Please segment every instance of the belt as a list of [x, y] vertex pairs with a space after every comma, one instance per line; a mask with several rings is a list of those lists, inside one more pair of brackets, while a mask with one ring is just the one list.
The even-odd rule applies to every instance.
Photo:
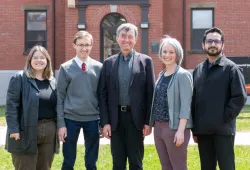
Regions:
[[118, 107], [119, 111], [124, 112], [131, 112], [131, 106], [125, 105], [118, 105]]

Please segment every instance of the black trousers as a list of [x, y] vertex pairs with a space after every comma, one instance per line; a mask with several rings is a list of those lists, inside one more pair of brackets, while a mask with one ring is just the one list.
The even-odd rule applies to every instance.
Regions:
[[132, 170], [143, 170], [142, 159], [143, 161], [144, 151], [144, 146], [143, 141], [144, 139], [142, 131], [137, 129], [133, 121], [131, 113], [127, 112], [119, 112], [119, 119], [117, 129], [114, 131], [112, 131], [111, 140], [111, 151], [113, 159], [113, 170], [126, 170], [126, 166], [127, 158], [128, 158], [129, 165], [129, 169]]
[[234, 146], [234, 142], [235, 136], [233, 135], [220, 135], [210, 134], [208, 135], [199, 135], [197, 136], [198, 142], [198, 147], [200, 156], [201, 166], [201, 170], [216, 170], [217, 160], [220, 170], [235, 170]]

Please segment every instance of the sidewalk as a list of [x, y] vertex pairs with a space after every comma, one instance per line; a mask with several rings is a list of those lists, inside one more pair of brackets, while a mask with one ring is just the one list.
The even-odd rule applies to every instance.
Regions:
[[[250, 145], [250, 132], [236, 132], [235, 145]], [[6, 134], [6, 127], [0, 126], [0, 146], [5, 144]], [[144, 141], [145, 144], [154, 144], [153, 132], [152, 134], [146, 137]], [[82, 130], [79, 136], [78, 144], [84, 144], [84, 140]], [[110, 144], [110, 140], [106, 139], [107, 138], [103, 138], [100, 140], [100, 144]], [[189, 144], [191, 145], [195, 145], [195, 144], [192, 138], [190, 138]]]

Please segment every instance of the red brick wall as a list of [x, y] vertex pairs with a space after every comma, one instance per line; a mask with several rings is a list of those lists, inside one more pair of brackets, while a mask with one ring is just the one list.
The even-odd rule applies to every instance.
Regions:
[[161, 70], [163, 69], [163, 65], [161, 61], [159, 60], [158, 55], [159, 54], [152, 54], [151, 49], [151, 42], [159, 42], [161, 38], [164, 33], [164, 17], [163, 6], [163, 2], [166, 0], [153, 0], [150, 2], [151, 4], [149, 8], [149, 45], [149, 56], [152, 57], [154, 65], [154, 67], [156, 78]]
[[74, 57], [75, 57], [75, 53], [72, 45], [72, 41], [74, 36], [78, 30], [77, 31], [78, 15], [78, 9], [76, 8], [69, 8], [68, 9], [67, 4], [65, 4], [65, 34], [65, 40], [64, 44], [65, 50], [65, 60], [63, 61], [66, 61]]
[[[168, 1], [164, 1], [163, 8], [164, 17], [163, 20], [164, 25], [163, 29], [163, 33], [171, 36], [172, 37], [177, 39], [182, 45], [183, 47], [183, 5], [182, 0], [177, 1], [175, 0], [166, 0]], [[183, 63], [186, 62], [186, 55], [184, 55]]]
[[[86, 31], [87, 31], [93, 35], [94, 43], [94, 45], [91, 52], [91, 57], [97, 60], [100, 60], [100, 27], [102, 19], [108, 14], [110, 13], [110, 6], [108, 5], [91, 5], [86, 8], [86, 23], [87, 27]], [[66, 27], [65, 31], [66, 45], [65, 43], [66, 51], [66, 58], [67, 60], [72, 58], [75, 56], [75, 52], [72, 46], [72, 41], [73, 37], [78, 30], [77, 31], [78, 15], [78, 10], [77, 8], [73, 9], [67, 9], [67, 6], [65, 10], [66, 20]], [[141, 18], [141, 16], [140, 7], [136, 5], [123, 5], [119, 6], [118, 4], [117, 13], [119, 13], [125, 17], [127, 21], [139, 26]], [[140, 51], [140, 36], [135, 47], [136, 50]], [[140, 31], [139, 29], [139, 33], [140, 35]]]
[[[26, 57], [23, 55], [24, 49], [24, 31], [25, 26], [24, 17], [24, 12], [21, 5], [49, 5], [47, 26], [48, 24], [48, 49], [51, 55], [52, 55], [52, 0], [23, 0], [17, 1], [1, 0], [0, 7], [0, 70], [7, 70], [23, 69]], [[250, 34], [250, 14], [248, 11], [250, 7], [250, 3], [244, 0], [233, 1], [221, 0], [212, 1], [202, 0], [202, 2], [214, 2], [216, 3], [214, 20], [215, 26], [219, 27], [225, 32], [225, 54], [228, 56], [249, 56], [250, 52], [248, 41]], [[150, 0], [149, 15], [149, 54], [153, 59], [156, 75], [162, 70], [163, 66], [156, 54], [151, 54], [150, 43], [159, 41], [163, 34], [168, 34], [178, 39], [183, 45], [182, 19], [182, 13], [183, 1], [169, 0]], [[65, 61], [74, 57], [75, 53], [72, 47], [72, 39], [77, 31], [78, 15], [78, 8], [68, 8], [67, 1], [56, 1], [56, 57], [56, 70]], [[94, 45], [91, 56], [99, 61], [100, 58], [100, 23], [105, 15], [111, 12], [109, 5], [94, 5], [86, 7], [87, 29], [94, 37]], [[141, 7], [138, 5], [118, 5], [117, 12], [124, 16], [128, 21], [139, 27], [139, 38], [135, 48], [139, 53], [141, 49], [141, 31], [140, 27], [141, 19]], [[207, 57], [203, 54], [191, 54], [187, 53], [184, 57], [186, 61], [186, 68], [191, 69]], [[193, 2], [201, 2], [200, 0], [187, 0], [186, 11], [186, 52], [190, 51], [190, 9], [188, 5]]]
[[[23, 55], [24, 49], [24, 36], [25, 27], [24, 16], [25, 12], [22, 9], [22, 5], [34, 5], [38, 4], [43, 5], [51, 5], [51, 0], [27, 0], [17, 1], [1, 0], [0, 7], [0, 64], [0, 70], [16, 70], [23, 69], [25, 64], [26, 56]], [[52, 41], [52, 37], [51, 26], [52, 26], [51, 19], [51, 12], [52, 8], [50, 7], [47, 14], [48, 18], [47, 24], [48, 26], [48, 48], [50, 53], [53, 51], [51, 45]]]
[[[250, 30], [250, 12], [249, 14], [250, 2], [243, 0], [231, 1], [225, 0], [215, 1], [203, 0], [202, 2], [216, 2], [216, 6], [214, 9], [214, 26], [221, 28], [224, 32], [225, 40], [225, 45], [224, 52], [226, 56], [249, 56], [250, 52], [249, 44]], [[186, 68], [194, 68], [195, 66], [206, 58], [206, 55], [202, 54], [189, 54], [187, 59], [187, 63]], [[187, 37], [187, 50], [190, 51], [190, 26], [191, 28], [190, 21], [191, 23], [190, 16], [190, 8], [188, 8], [188, 4], [192, 2], [200, 2], [196, 0], [187, 0], [187, 9], [186, 13], [187, 19], [187, 31], [186, 29]]]
[[56, 49], [55, 54], [55, 69], [59, 69], [60, 64], [62, 64], [65, 60], [65, 9], [68, 8], [67, 5], [66, 1], [63, 0], [59, 1], [56, 0], [55, 3], [56, 1], [55, 23], [55, 28], [56, 40], [55, 45]]
[[[150, 42], [154, 41], [158, 43], [163, 33], [163, 13], [161, 9], [162, 7], [162, 0], [153, 0], [149, 9], [149, 50], [149, 56], [153, 58], [156, 75], [162, 70], [163, 66], [159, 60], [157, 55], [151, 53]], [[93, 5], [86, 8], [86, 22], [87, 28], [86, 30], [92, 34], [94, 38], [94, 45], [91, 54], [92, 58], [97, 59], [95, 60], [100, 60], [100, 25], [102, 20], [106, 15], [110, 13], [110, 5]], [[141, 20], [141, 7], [138, 5], [118, 5], [117, 12], [124, 16], [128, 22], [135, 24], [138, 28], [139, 33], [139, 37], [135, 46], [135, 48], [139, 53], [141, 50], [141, 30], [140, 26]], [[68, 45], [71, 43], [72, 38], [77, 31], [76, 27], [77, 23], [78, 11], [77, 7], [76, 9], [66, 9], [66, 39], [66, 58], [68, 59], [72, 58], [75, 54], [74, 49]]]

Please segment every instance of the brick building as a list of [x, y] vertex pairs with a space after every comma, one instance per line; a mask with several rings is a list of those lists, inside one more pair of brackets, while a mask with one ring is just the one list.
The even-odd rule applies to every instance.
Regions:
[[[0, 93], [0, 105], [5, 104], [6, 91], [10, 76], [15, 72], [23, 69], [28, 50], [35, 44], [41, 44], [47, 48], [52, 58], [53, 63], [53, 67], [56, 71], [63, 62], [74, 57], [74, 50], [72, 47], [72, 38], [78, 30], [86, 30], [94, 36], [94, 45], [91, 54], [92, 58], [102, 61], [107, 57], [119, 51], [115, 38], [115, 30], [121, 23], [128, 22], [135, 24], [139, 29], [139, 37], [135, 49], [140, 52], [145, 53], [153, 58], [156, 76], [163, 67], [162, 63], [158, 59], [157, 52], [159, 41], [163, 34], [167, 34], [178, 39], [182, 43], [185, 54], [183, 66], [188, 69], [192, 69], [199, 63], [204, 60], [206, 56], [202, 50], [201, 45], [202, 36], [205, 30], [214, 26], [220, 27], [225, 32], [225, 49], [224, 53], [243, 66], [245, 70], [246, 64], [250, 64], [248, 41], [250, 34], [250, 16], [249, 11], [250, 5], [250, 1], [242, 0], [171, 0], [21, 0], [17, 1], [1, 0], [0, 7], [0, 75], [1, 79], [0, 84], [1, 88]], [[248, 84], [250, 74], [245, 74]]]

